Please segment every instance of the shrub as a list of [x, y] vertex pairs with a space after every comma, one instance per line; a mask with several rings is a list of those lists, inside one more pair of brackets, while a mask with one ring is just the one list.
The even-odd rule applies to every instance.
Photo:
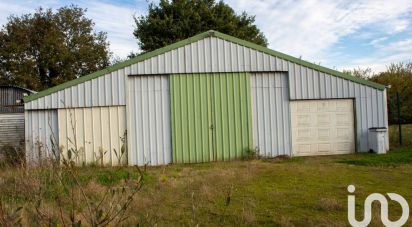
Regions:
[[11, 166], [19, 166], [25, 163], [25, 154], [23, 150], [14, 146], [9, 145], [5, 145], [7, 146], [0, 147], [0, 162], [2, 165]]

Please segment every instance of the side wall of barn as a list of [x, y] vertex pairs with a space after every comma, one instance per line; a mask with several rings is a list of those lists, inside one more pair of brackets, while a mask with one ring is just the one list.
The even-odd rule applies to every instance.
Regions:
[[0, 114], [0, 150], [4, 147], [11, 146], [18, 149], [22, 148], [21, 145], [23, 145], [24, 139], [24, 113], [2, 113], [4, 114]]

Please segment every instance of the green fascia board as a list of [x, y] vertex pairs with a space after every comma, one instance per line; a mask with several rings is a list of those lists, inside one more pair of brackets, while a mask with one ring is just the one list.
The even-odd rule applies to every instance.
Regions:
[[345, 79], [381, 90], [385, 90], [385, 86], [380, 84], [376, 83], [356, 77], [331, 69], [318, 65], [309, 62], [283, 53], [276, 51], [270, 49], [247, 41], [225, 34], [211, 30], [177, 42], [159, 49], [140, 55], [136, 57], [116, 64], [99, 71], [78, 78], [53, 87], [47, 89], [24, 98], [24, 102], [26, 103], [59, 91], [70, 87], [107, 74], [153, 57], [178, 48], [195, 42], [205, 38], [213, 36], [231, 42], [253, 49], [257, 50], [270, 55], [319, 71], [325, 73]]
[[277, 51], [240, 39], [232, 36], [228, 35], [215, 31], [210, 31], [210, 33], [216, 37], [238, 44], [247, 47], [254, 49], [273, 56], [307, 67], [315, 70], [335, 76], [348, 80], [361, 84], [375, 88], [381, 90], [385, 90], [385, 85], [380, 84], [370, 81], [357, 77], [328, 68], [318, 65], [309, 62]]
[[87, 75], [78, 78], [47, 89], [32, 95], [28, 96], [24, 98], [24, 102], [26, 103], [37, 99], [65, 89], [78, 84], [88, 81], [107, 74], [126, 67], [132, 65], [150, 58], [178, 48], [195, 42], [197, 41], [211, 36], [211, 32], [205, 32], [194, 36], [177, 42], [159, 49], [143, 54], [131, 59], [118, 63], [114, 65]]

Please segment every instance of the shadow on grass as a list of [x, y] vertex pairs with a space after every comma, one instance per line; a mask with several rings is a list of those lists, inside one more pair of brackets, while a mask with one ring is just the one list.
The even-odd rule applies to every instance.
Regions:
[[264, 162], [277, 163], [299, 163], [304, 161], [304, 157], [293, 157], [285, 156], [281, 155], [274, 158], [264, 158], [260, 159]]
[[412, 164], [412, 148], [402, 148], [392, 151], [391, 151], [386, 154], [379, 155], [371, 153], [359, 154], [356, 155], [356, 159], [342, 160], [336, 162], [340, 163], [343, 163], [352, 165], [365, 166], [398, 166], [404, 164]]

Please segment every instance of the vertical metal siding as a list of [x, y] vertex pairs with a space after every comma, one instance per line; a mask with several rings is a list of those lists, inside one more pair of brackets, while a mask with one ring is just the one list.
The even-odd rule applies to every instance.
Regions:
[[38, 109], [49, 109], [72, 108], [99, 106], [109, 106], [126, 105], [125, 94], [125, 80], [126, 78], [125, 69], [123, 69], [110, 73], [104, 76], [90, 80], [51, 94], [32, 101], [25, 104], [25, 110]]
[[174, 75], [170, 77], [171, 89], [171, 114], [173, 163], [207, 162], [215, 160], [213, 146], [214, 138], [210, 128], [212, 119], [211, 106], [211, 75]]
[[171, 76], [171, 113], [172, 131], [173, 161], [177, 163], [189, 163], [228, 160], [242, 157], [248, 149], [252, 147], [251, 113], [250, 104], [250, 83], [249, 74], [243, 73], [221, 73], [219, 74], [183, 74]]
[[0, 114], [0, 151], [2, 146], [12, 146], [18, 149], [24, 148], [23, 143], [24, 145], [24, 113], [7, 113], [9, 114], [2, 113], [4, 114]]
[[100, 165], [106, 165], [113, 166], [127, 164], [127, 152], [122, 155], [121, 152], [122, 148], [127, 151], [126, 136], [126, 114], [124, 106], [114, 106], [110, 107], [75, 108], [67, 109], [58, 109], [59, 147], [65, 158], [68, 159], [68, 149], [72, 150], [72, 158], [78, 165], [94, 163]]
[[171, 163], [171, 158], [170, 111], [169, 86], [169, 81], [168, 76], [149, 76], [129, 77], [128, 88], [128, 120], [127, 118], [129, 133], [129, 165], [161, 165]]
[[288, 92], [287, 73], [255, 73], [251, 75], [252, 118], [253, 132], [253, 144], [258, 150], [260, 155], [264, 157], [275, 157], [281, 155], [292, 155], [291, 151], [290, 112]]
[[[290, 86], [290, 96], [292, 100], [319, 99], [346, 98], [355, 98], [356, 117], [357, 127], [357, 149], [360, 151], [369, 151], [368, 140], [368, 129], [372, 127], [387, 127], [386, 114], [387, 116], [387, 108], [383, 97], [385, 91], [383, 91], [330, 75], [322, 73], [320, 75], [317, 79], [319, 80], [319, 84], [318, 88], [311, 83], [306, 82], [311, 76], [310, 74], [302, 73], [297, 74], [293, 71], [289, 71], [289, 79], [290, 83], [296, 86]], [[315, 88], [315, 92], [311, 93], [301, 92]]]
[[28, 164], [33, 165], [39, 164], [40, 161], [49, 158], [56, 158], [59, 154], [57, 145], [58, 143], [58, 131], [57, 110], [42, 110], [40, 111], [32, 110], [30, 111], [25, 111], [25, 125], [26, 159]]

